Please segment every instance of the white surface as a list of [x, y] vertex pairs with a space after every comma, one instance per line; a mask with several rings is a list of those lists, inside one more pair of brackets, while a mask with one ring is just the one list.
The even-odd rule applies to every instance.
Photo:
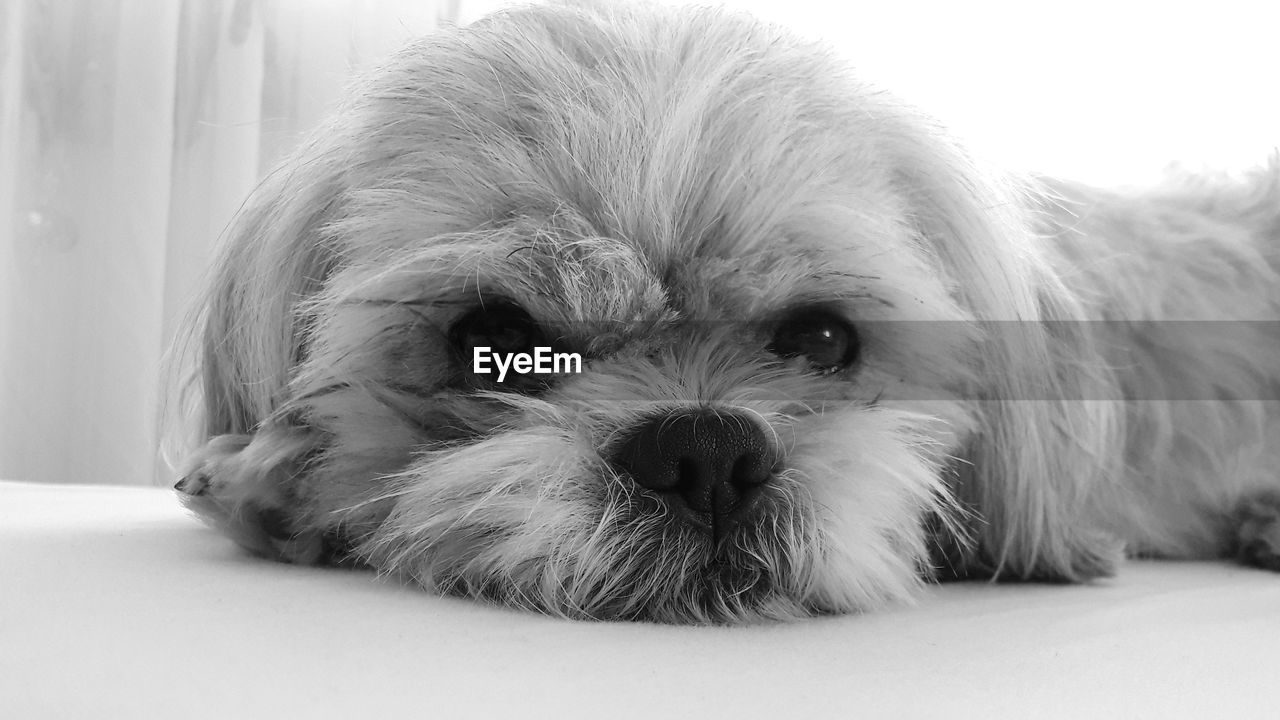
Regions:
[[168, 490], [0, 483], [0, 718], [209, 717], [213, 718], [430, 717], [774, 717], [1273, 717], [1280, 660], [1280, 576], [1221, 564], [1129, 563], [1116, 580], [1087, 587], [956, 585], [935, 588], [920, 606], [875, 615], [746, 628], [696, 628], [561, 621], [448, 599], [376, 581], [370, 573], [280, 565], [250, 558], [185, 514]]

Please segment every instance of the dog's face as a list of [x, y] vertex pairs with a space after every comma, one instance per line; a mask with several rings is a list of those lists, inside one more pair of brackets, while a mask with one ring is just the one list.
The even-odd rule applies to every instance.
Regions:
[[[1106, 564], [1097, 550], [1065, 523], [1074, 475], [1087, 471], [1060, 434], [1069, 410], [1052, 402], [987, 405], [988, 400], [1076, 380], [1047, 362], [1078, 339], [1035, 332], [991, 332], [992, 322], [1068, 315], [1071, 307], [1020, 234], [1026, 227], [1003, 192], [982, 179], [926, 122], [848, 78], [825, 54], [743, 18], [707, 12], [557, 6], [518, 11], [425, 39], [379, 70], [309, 148], [266, 182], [222, 259], [203, 322], [204, 444], [183, 487], [196, 508], [255, 550], [293, 560], [352, 559], [432, 588], [570, 616], [715, 622], [860, 610], [909, 597], [940, 560], [956, 573], [995, 568], [1069, 578], [1094, 574]], [[479, 354], [537, 353], [537, 348], [581, 358], [552, 372], [481, 372]]]

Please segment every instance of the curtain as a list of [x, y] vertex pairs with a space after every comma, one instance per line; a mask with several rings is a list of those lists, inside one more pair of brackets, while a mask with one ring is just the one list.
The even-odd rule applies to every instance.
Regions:
[[0, 480], [141, 484], [172, 480], [158, 453], [162, 359], [199, 283], [217, 238], [254, 184], [317, 122], [351, 76], [412, 37], [457, 17], [459, 0], [0, 0]]

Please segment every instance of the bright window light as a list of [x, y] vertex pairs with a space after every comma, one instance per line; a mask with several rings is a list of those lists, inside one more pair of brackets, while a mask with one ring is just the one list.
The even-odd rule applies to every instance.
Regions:
[[[1174, 162], [1192, 170], [1240, 170], [1263, 162], [1280, 144], [1280, 93], [1274, 90], [1280, 63], [1276, 42], [1280, 11], [1272, 2], [1177, 2], [1083, 0], [1070, 3], [1036, 3], [988, 0], [958, 3], [921, 0], [867, 3], [824, 0], [732, 0], [722, 3], [697, 3], [663, 0], [667, 4], [724, 4], [834, 44], [866, 80], [881, 86], [943, 121], [979, 156], [1011, 170], [1042, 172], [1106, 185], [1147, 183], [1156, 180]], [[463, 21], [469, 21], [507, 3], [481, 0], [463, 3]]]

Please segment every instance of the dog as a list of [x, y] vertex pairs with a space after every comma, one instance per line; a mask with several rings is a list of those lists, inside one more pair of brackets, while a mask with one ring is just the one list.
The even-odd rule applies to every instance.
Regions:
[[1082, 582], [1112, 574], [1123, 557], [1226, 558], [1280, 571], [1280, 160], [1239, 178], [1181, 178], [1143, 193], [1106, 191], [1047, 178], [1014, 178], [986, 170], [922, 114], [858, 79], [828, 50], [742, 15], [720, 10], [571, 2], [512, 9], [417, 40], [363, 80], [328, 124], [259, 187], [233, 225], [191, 329], [199, 436], [177, 488], [188, 507], [254, 553], [288, 562], [362, 565], [433, 591], [571, 618], [727, 624], [868, 611], [917, 599], [928, 582], [961, 578]]

